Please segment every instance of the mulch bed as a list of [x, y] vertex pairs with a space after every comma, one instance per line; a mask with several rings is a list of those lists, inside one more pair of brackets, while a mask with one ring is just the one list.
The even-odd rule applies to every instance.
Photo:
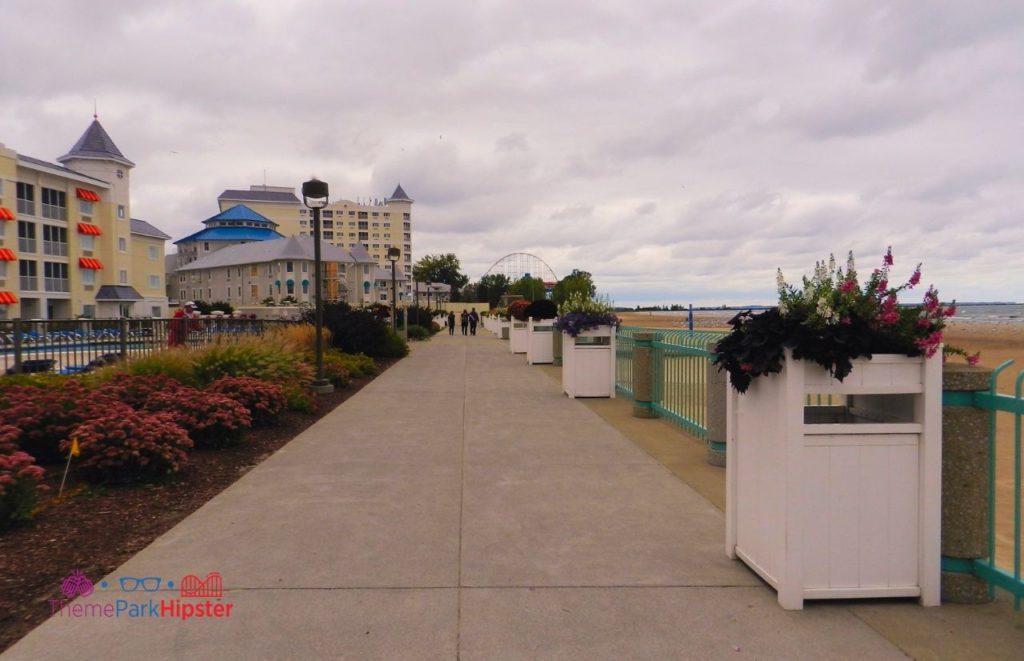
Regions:
[[[275, 427], [250, 430], [244, 443], [237, 447], [213, 451], [192, 452], [189, 467], [161, 482], [142, 485], [100, 487], [77, 480], [71, 470], [62, 501], [55, 501], [64, 467], [48, 467], [45, 483], [51, 488], [38, 515], [27, 524], [0, 533], [0, 654], [51, 615], [47, 600], [60, 597], [59, 583], [75, 569], [94, 579], [107, 574], [258, 465], [300, 433], [364, 387], [373, 377], [353, 379], [350, 386], [318, 397], [316, 413], [287, 412]], [[380, 373], [393, 363], [382, 363]]]

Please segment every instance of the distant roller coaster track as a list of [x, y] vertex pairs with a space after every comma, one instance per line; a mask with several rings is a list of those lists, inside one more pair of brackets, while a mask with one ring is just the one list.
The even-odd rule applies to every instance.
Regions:
[[493, 264], [484, 275], [492, 275], [501, 274], [507, 277], [512, 281], [516, 281], [527, 275], [541, 279], [549, 289], [559, 280], [552, 268], [542, 259], [530, 253], [516, 252], [504, 256]]

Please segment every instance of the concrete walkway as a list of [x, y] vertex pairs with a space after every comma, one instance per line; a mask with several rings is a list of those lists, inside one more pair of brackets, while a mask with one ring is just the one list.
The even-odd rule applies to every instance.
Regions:
[[199, 619], [55, 616], [9, 650], [4, 659], [74, 658], [363, 659], [525, 659], [904, 658], [900, 650], [844, 607], [815, 607], [788, 613], [777, 606], [775, 594], [741, 564], [724, 558], [722, 513], [580, 401], [565, 399], [555, 381], [508, 352], [508, 345], [485, 333], [476, 337], [437, 335], [230, 488], [112, 573], [110, 586], [76, 604], [143, 603], [155, 595], [116, 590], [117, 578], [158, 576], [177, 585], [154, 598], [176, 599], [182, 575], [221, 572], [225, 590], [222, 602], [234, 604], [229, 618]]

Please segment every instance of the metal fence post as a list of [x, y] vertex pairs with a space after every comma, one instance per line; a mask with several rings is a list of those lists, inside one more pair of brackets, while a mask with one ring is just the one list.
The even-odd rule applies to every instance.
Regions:
[[942, 456], [942, 486], [941, 553], [942, 557], [941, 598], [943, 602], [970, 604], [984, 603], [993, 600], [989, 584], [972, 573], [972, 560], [988, 557], [990, 500], [989, 487], [990, 455], [990, 412], [970, 404], [970, 393], [989, 390], [992, 370], [961, 364], [946, 364], [943, 373]]
[[[725, 373], [719, 370], [712, 355], [706, 360], [706, 380], [707, 388], [706, 411], [707, 439], [707, 462], [715, 466], [725, 467], [726, 463], [726, 427], [727, 423], [726, 408], [726, 403], [728, 395], [728, 386]], [[706, 350], [713, 355], [717, 342], [713, 342], [706, 345]]]
[[119, 326], [120, 352], [121, 360], [127, 360], [128, 356], [129, 321], [126, 317], [120, 320]]
[[654, 418], [658, 416], [652, 406], [652, 379], [653, 375], [652, 364], [652, 356], [654, 332], [635, 332], [633, 336], [634, 344], [632, 362], [633, 416], [640, 418]]
[[21, 366], [23, 358], [22, 353], [22, 346], [23, 324], [22, 319], [13, 319], [13, 354], [14, 358], [13, 373], [21, 373]]

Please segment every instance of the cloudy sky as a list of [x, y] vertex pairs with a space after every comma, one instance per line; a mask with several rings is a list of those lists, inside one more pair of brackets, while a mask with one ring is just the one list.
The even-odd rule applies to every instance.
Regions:
[[794, 281], [822, 257], [854, 250], [863, 272], [892, 244], [899, 276], [924, 261], [924, 282], [937, 284], [944, 300], [1024, 300], [1024, 4], [1018, 0], [777, 0], [336, 0], [3, 0], [4, 57], [0, 59], [0, 141], [23, 154], [51, 160], [66, 152], [88, 125], [97, 101], [100, 120], [124, 154], [134, 162], [132, 212], [179, 239], [216, 211], [217, 194], [258, 183], [295, 186], [313, 174], [331, 183], [332, 197], [385, 197], [400, 179], [414, 204], [414, 260], [427, 253], [454, 252], [474, 280], [505, 253], [524, 251], [540, 255], [560, 276], [575, 268], [588, 270], [617, 303], [771, 303], [778, 266]]

